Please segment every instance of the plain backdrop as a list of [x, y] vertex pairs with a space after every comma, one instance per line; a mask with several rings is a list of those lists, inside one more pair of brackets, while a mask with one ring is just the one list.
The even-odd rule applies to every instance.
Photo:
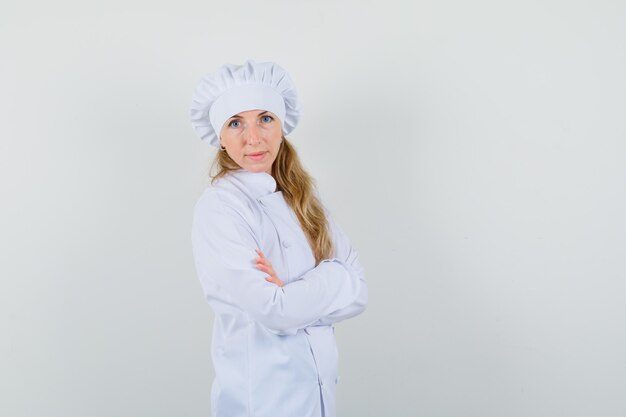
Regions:
[[361, 316], [337, 325], [341, 381], [338, 386], [338, 410], [341, 417], [391, 416], [574, 417], [626, 415], [626, 49], [625, 1], [302, 0], [230, 1], [4, 1], [0, 7], [0, 237], [0, 416], [5, 417], [197, 417], [210, 415], [210, 338], [213, 315], [202, 295], [191, 257], [190, 230], [193, 205], [208, 181], [207, 171], [214, 152], [195, 136], [188, 119], [191, 92], [200, 78], [220, 65], [251, 59], [281, 63], [296, 81], [305, 113], [291, 137], [324, 199], [361, 254], [370, 288], [369, 309]]

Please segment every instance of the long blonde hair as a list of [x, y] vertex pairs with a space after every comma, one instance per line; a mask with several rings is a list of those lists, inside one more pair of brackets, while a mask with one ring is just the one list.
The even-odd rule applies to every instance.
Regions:
[[[286, 202], [295, 213], [312, 249], [317, 265], [324, 259], [332, 258], [333, 246], [328, 223], [324, 210], [319, 199], [315, 196], [313, 179], [306, 171], [302, 165], [295, 149], [283, 135], [277, 156], [272, 167], [272, 174], [277, 184], [277, 189], [282, 192]], [[219, 151], [213, 163], [213, 169], [218, 172], [211, 178], [213, 182], [229, 173], [240, 168], [225, 151]]]

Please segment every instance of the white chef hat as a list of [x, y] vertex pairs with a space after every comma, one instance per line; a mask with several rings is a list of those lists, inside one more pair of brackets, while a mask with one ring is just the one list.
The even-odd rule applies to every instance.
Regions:
[[240, 65], [227, 64], [221, 67], [215, 72], [204, 77], [195, 88], [191, 106], [191, 121], [193, 127], [202, 140], [216, 147], [220, 146], [219, 139], [219, 134], [223, 125], [230, 117], [241, 112], [251, 110], [266, 110], [275, 114], [282, 123], [283, 134], [288, 135], [296, 126], [300, 116], [300, 112], [295, 87], [287, 72], [273, 62], [259, 63], [249, 60]]

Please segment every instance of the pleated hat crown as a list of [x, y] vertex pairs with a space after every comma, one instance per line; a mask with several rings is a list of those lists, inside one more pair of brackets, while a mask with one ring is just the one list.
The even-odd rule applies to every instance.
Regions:
[[300, 119], [300, 111], [296, 89], [289, 75], [283, 68], [272, 62], [259, 63], [249, 60], [240, 65], [226, 64], [213, 73], [207, 75], [198, 84], [193, 93], [191, 108], [191, 120], [193, 128], [202, 140], [216, 147], [220, 146], [219, 134], [224, 123], [231, 117], [241, 112], [251, 110], [263, 110], [270, 111], [276, 115], [281, 122], [283, 134], [287, 135], [293, 131]]

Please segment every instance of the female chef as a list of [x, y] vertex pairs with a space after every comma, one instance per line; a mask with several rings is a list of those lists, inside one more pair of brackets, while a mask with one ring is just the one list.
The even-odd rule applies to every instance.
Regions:
[[195, 207], [192, 235], [193, 250], [197, 271], [205, 295], [215, 314], [212, 343], [212, 358], [216, 374], [211, 393], [213, 417], [335, 417], [335, 385], [337, 381], [337, 354], [333, 324], [361, 313], [367, 303], [367, 289], [358, 256], [345, 235], [326, 213], [314, 189], [312, 179], [303, 168], [293, 147], [285, 138], [296, 126], [300, 115], [295, 88], [288, 74], [276, 64], [247, 61], [242, 66], [226, 65], [201, 80], [194, 92], [191, 114], [192, 124], [201, 139], [219, 148], [215, 162], [217, 173]]

